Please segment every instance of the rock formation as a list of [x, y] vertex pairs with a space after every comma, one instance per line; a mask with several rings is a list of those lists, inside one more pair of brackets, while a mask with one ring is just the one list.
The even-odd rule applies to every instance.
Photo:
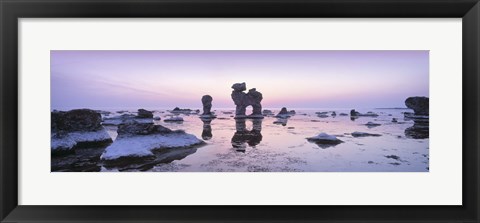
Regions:
[[137, 118], [153, 118], [153, 112], [143, 109], [138, 109]]
[[211, 112], [213, 98], [209, 95], [204, 95], [201, 99], [201, 100], [203, 107], [203, 113], [200, 117], [203, 119], [213, 118], [217, 117]]
[[429, 116], [429, 98], [427, 97], [410, 97], [405, 100], [405, 105], [409, 108], [413, 110], [414, 110], [415, 115]]
[[413, 126], [409, 127], [410, 128], [405, 129], [405, 136], [409, 138], [422, 139], [429, 138], [429, 97], [410, 97], [405, 100], [405, 105], [410, 109], [414, 110], [414, 113], [408, 112], [404, 113], [405, 120], [413, 120], [414, 122]]
[[[246, 90], [246, 86], [245, 82], [241, 83], [236, 83], [231, 86], [233, 90], [231, 96], [236, 106], [235, 118], [258, 118], [260, 119], [265, 117], [262, 114], [262, 109], [261, 102], [263, 98], [262, 94], [254, 88], [250, 89], [247, 93], [243, 92]], [[253, 110], [251, 115], [247, 116], [245, 113], [248, 106], [252, 106]]]
[[112, 142], [111, 138], [101, 124], [102, 121], [100, 113], [89, 109], [76, 109], [65, 112], [63, 111], [55, 111], [51, 112], [51, 146], [52, 154], [59, 154], [65, 152], [73, 152], [75, 148], [86, 147], [94, 147], [104, 145]]

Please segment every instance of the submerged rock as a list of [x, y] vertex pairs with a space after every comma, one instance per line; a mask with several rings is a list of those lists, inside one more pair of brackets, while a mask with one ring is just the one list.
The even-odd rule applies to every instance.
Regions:
[[377, 137], [382, 135], [380, 134], [375, 134], [363, 132], [360, 132], [356, 131], [350, 134], [354, 137], [362, 137], [373, 136]]
[[169, 111], [170, 113], [177, 114], [186, 114], [199, 113], [200, 111], [198, 110], [194, 111], [191, 109], [184, 109], [177, 107], [176, 106], [173, 110]]
[[287, 125], [288, 119], [286, 118], [279, 118], [272, 123], [275, 124], [285, 126]]
[[381, 125], [382, 124], [371, 122], [367, 122], [365, 125], [370, 128], [376, 127]]
[[101, 114], [95, 111], [88, 109], [76, 109], [65, 112], [63, 111], [57, 111], [51, 112], [51, 131], [63, 131], [67, 132], [82, 131], [95, 131], [101, 128]]
[[165, 117], [164, 122], [182, 122], [185, 120], [181, 117], [179, 116], [176, 116], [172, 117], [166, 118]]
[[405, 105], [409, 108], [413, 110], [414, 110], [415, 115], [428, 116], [429, 114], [429, 98], [427, 97], [410, 97], [405, 100]]
[[339, 139], [335, 136], [324, 133], [320, 133], [319, 135], [312, 137], [307, 138], [308, 141], [311, 142], [316, 143], [319, 147], [324, 148], [337, 145], [341, 143], [343, 143], [343, 141]]
[[318, 114], [317, 116], [320, 118], [325, 118], [330, 117], [326, 114]]
[[269, 116], [273, 115], [273, 112], [270, 110], [264, 109], [266, 110], [263, 110], [262, 114], [265, 116]]
[[66, 152], [73, 152], [73, 149], [87, 147], [103, 146], [112, 142], [111, 138], [101, 124], [101, 114], [95, 111], [88, 109], [76, 109], [65, 112], [61, 111], [51, 112], [51, 148], [52, 154], [58, 154]]
[[359, 112], [354, 109], [353, 108], [350, 112], [350, 116], [355, 117], [378, 117], [378, 114], [375, 113], [370, 111], [366, 113], [361, 113]]
[[340, 113], [339, 116], [348, 116], [348, 114], [346, 113]]
[[354, 109], [353, 108], [350, 112], [350, 116], [358, 116], [361, 114], [358, 112]]

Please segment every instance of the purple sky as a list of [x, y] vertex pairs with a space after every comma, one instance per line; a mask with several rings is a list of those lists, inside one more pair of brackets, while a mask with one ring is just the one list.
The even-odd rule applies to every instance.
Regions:
[[263, 107], [268, 108], [286, 107], [291, 108], [364, 108], [387, 107], [405, 107], [404, 100], [410, 96], [428, 96], [429, 88], [429, 51], [423, 51], [51, 51], [51, 109], [90, 108], [171, 108], [176, 107], [201, 108], [201, 95], [210, 94], [213, 98], [213, 108], [234, 108], [233, 102], [230, 97], [232, 83], [247, 82], [247, 88], [255, 88], [263, 94]]

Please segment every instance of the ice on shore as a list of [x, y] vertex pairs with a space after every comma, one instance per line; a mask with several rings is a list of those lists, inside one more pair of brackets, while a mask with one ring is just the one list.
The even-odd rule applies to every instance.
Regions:
[[102, 160], [113, 160], [118, 159], [124, 157], [138, 157], [153, 156], [153, 150], [168, 149], [173, 149], [181, 147], [187, 147], [201, 144], [204, 142], [191, 134], [176, 132], [178, 133], [164, 134], [140, 135], [129, 137], [118, 138], [114, 143], [107, 147], [101, 157]]
[[63, 135], [53, 134], [51, 138], [51, 147], [52, 151], [69, 150], [73, 149], [77, 145], [81, 143], [100, 143], [111, 142], [112, 139], [105, 129], [101, 128], [103, 129], [97, 131], [81, 132], [81, 131], [66, 133]]

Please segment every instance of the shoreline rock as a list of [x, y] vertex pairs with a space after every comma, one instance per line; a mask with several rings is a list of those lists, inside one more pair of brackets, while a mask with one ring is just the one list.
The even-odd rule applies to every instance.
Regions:
[[76, 149], [88, 146], [94, 147], [99, 146], [103, 146], [112, 142], [112, 139], [105, 129], [101, 124], [102, 121], [100, 113], [89, 109], [75, 109], [68, 111], [55, 111], [51, 112], [51, 151], [53, 155], [68, 152], [72, 152]]
[[146, 123], [138, 123], [134, 121], [119, 126], [117, 139], [109, 146], [105, 149], [100, 158], [111, 165], [122, 163], [141, 162], [156, 156], [156, 152], [160, 152], [164, 150], [188, 148], [196, 146], [203, 145], [205, 142], [197, 138], [193, 134], [188, 134], [181, 130], [172, 131], [172, 130], [163, 126]]
[[[245, 82], [241, 83], [237, 83], [233, 84], [231, 88], [233, 89], [232, 94], [231, 92], [231, 97], [236, 107], [235, 114], [235, 118], [243, 119], [244, 118], [254, 118], [259, 119], [264, 118], [262, 114], [262, 107], [261, 102], [264, 96], [260, 92], [256, 90], [256, 88], [249, 89], [248, 93], [245, 93], [246, 87], [246, 83]], [[252, 114], [247, 116], [246, 113], [246, 107], [252, 106]]]

